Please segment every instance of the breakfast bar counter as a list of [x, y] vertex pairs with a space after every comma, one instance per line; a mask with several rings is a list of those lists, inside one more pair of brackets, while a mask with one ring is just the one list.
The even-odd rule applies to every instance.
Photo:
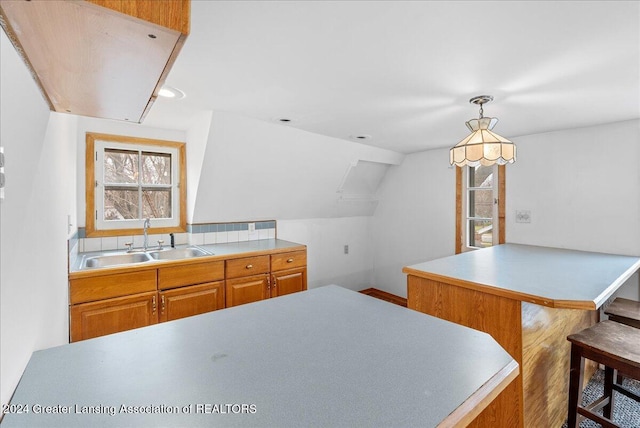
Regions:
[[4, 417], [2, 428], [44, 426], [50, 427], [263, 426], [268, 427], [333, 426], [401, 426], [444, 427], [465, 426], [515, 380], [520, 368], [513, 358], [487, 334], [414, 311], [333, 285], [293, 294], [35, 352], [31, 358]]
[[[541, 426], [561, 426], [567, 416], [567, 403], [569, 352], [567, 336], [597, 322], [597, 310], [626, 281], [640, 268], [640, 258], [636, 257], [514, 244], [504, 244], [405, 267], [402, 271], [408, 275], [408, 307], [419, 311], [491, 334], [520, 364], [521, 374], [471, 426], [515, 426], [508, 423], [496, 424], [496, 420], [516, 419], [520, 422], [516, 426], [534, 427]], [[511, 396], [518, 396], [517, 408], [513, 407]]]

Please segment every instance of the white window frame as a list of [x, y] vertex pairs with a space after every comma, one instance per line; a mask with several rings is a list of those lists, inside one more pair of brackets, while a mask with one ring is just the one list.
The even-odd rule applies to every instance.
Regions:
[[[475, 167], [465, 166], [462, 169], [462, 220], [463, 224], [462, 229], [462, 252], [483, 248], [470, 245], [470, 238], [469, 221], [475, 219], [484, 219], [479, 217], [469, 217], [469, 192], [474, 189], [488, 189], [479, 187], [469, 188], [469, 168]], [[498, 245], [499, 241], [500, 220], [499, 215], [499, 170], [498, 165], [493, 165], [492, 169], [493, 176], [491, 189], [493, 198], [492, 215], [491, 219], [492, 223], [492, 246]]]

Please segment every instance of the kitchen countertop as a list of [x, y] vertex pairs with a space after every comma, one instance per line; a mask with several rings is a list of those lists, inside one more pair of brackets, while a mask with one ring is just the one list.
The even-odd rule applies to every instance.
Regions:
[[597, 309], [635, 272], [640, 268], [640, 257], [627, 256], [517, 244], [504, 244], [459, 254], [405, 267], [403, 273], [437, 281], [446, 277], [446, 282], [469, 288], [480, 289], [487, 293], [556, 308], [581, 309]]
[[293, 247], [300, 247], [303, 245], [296, 243], [278, 239], [266, 239], [262, 240], [247, 241], [239, 242], [219, 244], [197, 245], [201, 248], [216, 255], [233, 255], [242, 253], [263, 252], [274, 250], [281, 250], [296, 249]]
[[[80, 267], [83, 256], [87, 257], [108, 254], [121, 253], [125, 253], [127, 250], [116, 250], [79, 253], [74, 263], [70, 266], [69, 271], [72, 277], [79, 273], [84, 274], [95, 274], [99, 272], [109, 272], [115, 269], [119, 270], [126, 269], [141, 269], [158, 267], [161, 264], [201, 261], [206, 261], [220, 259], [225, 259], [236, 257], [250, 256], [256, 253], [265, 253], [292, 250], [290, 251], [306, 249], [305, 245], [278, 239], [265, 239], [258, 240], [219, 244], [197, 245], [192, 246], [203, 249], [211, 254], [209, 255], [177, 260], [157, 260], [141, 263], [135, 263], [124, 265], [116, 265], [102, 268], [82, 269]], [[176, 248], [184, 248], [191, 245], [177, 245]], [[156, 247], [151, 247], [148, 251], [153, 251]]]
[[[4, 416], [3, 428], [34, 426], [65, 427], [248, 426], [425, 426], [466, 424], [518, 375], [518, 365], [489, 335], [332, 285], [285, 296], [121, 333], [34, 352], [12, 399], [14, 412]], [[17, 409], [27, 409], [28, 413], [17, 413]]]

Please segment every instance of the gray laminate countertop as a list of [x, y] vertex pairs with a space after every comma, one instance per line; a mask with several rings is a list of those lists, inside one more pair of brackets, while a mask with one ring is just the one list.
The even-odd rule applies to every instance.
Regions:
[[[305, 245], [289, 241], [278, 239], [265, 239], [261, 240], [245, 241], [229, 243], [198, 245], [192, 245], [194, 247], [200, 248], [204, 250], [209, 254], [200, 257], [185, 259], [182, 260], [206, 260], [223, 259], [229, 257], [238, 257], [254, 255], [254, 253], [285, 251], [292, 251], [306, 248]], [[112, 268], [140, 268], [157, 267], [164, 263], [174, 263], [181, 260], [152, 260], [142, 263], [135, 263], [115, 265], [103, 268], [94, 268], [90, 269], [82, 268], [83, 259], [88, 257], [113, 254], [126, 254], [126, 250], [111, 250], [79, 253], [77, 257], [70, 264], [69, 273], [84, 272], [107, 272]], [[191, 246], [189, 245], [179, 245], [175, 248], [185, 248]], [[158, 247], [150, 247], [147, 252], [153, 252]], [[166, 245], [163, 249], [167, 250], [169, 249]]]
[[258, 252], [276, 250], [283, 250], [296, 249], [296, 247], [304, 247], [304, 245], [280, 239], [267, 239], [261, 240], [236, 242], [232, 243], [200, 245], [197, 246], [215, 255], [232, 255], [236, 254]]
[[[489, 335], [336, 286], [331, 285], [298, 293], [139, 329], [34, 352], [12, 400], [13, 412], [4, 417], [3, 427], [198, 427], [221, 426], [298, 427], [323, 426], [411, 426], [432, 427], [463, 414], [460, 409], [486, 405], [480, 398], [498, 383], [501, 391], [518, 373], [518, 365]], [[29, 412], [17, 414], [20, 406]]]
[[408, 274], [449, 283], [453, 281], [458, 285], [481, 289], [485, 292], [557, 308], [572, 308], [597, 309], [628, 279], [640, 268], [640, 261], [639, 257], [516, 244], [503, 244], [491, 247], [459, 254], [405, 267], [403, 271]]

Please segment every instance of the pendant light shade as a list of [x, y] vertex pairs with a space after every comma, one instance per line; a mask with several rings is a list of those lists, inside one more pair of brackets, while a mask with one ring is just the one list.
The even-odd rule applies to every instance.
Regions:
[[514, 162], [516, 157], [516, 146], [509, 140], [493, 132], [492, 129], [498, 121], [498, 118], [483, 117], [483, 104], [492, 100], [493, 96], [483, 95], [471, 99], [469, 102], [480, 105], [480, 117], [477, 119], [471, 119], [465, 123], [472, 133], [450, 149], [450, 164], [462, 167], [466, 165], [473, 166], [483, 165], [487, 166], [495, 164], [502, 165]]

